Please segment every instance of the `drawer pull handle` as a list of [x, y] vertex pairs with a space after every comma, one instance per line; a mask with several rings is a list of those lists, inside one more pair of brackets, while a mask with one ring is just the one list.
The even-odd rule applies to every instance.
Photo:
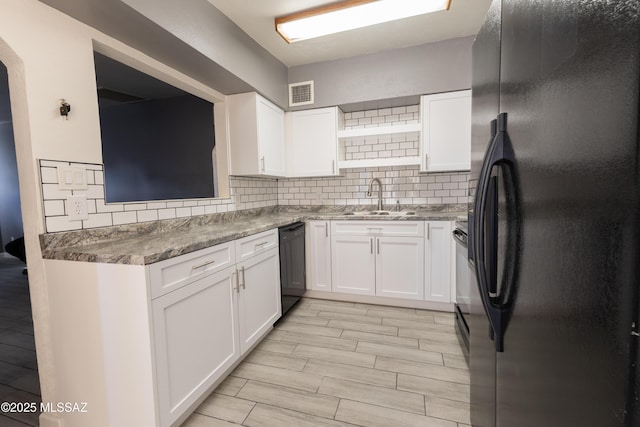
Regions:
[[216, 262], [215, 260], [211, 260], [194, 266], [192, 266], [192, 270], [194, 270], [212, 264]]
[[265, 245], [269, 243], [268, 241], [263, 241], [265, 242], [256, 243], [255, 245], [256, 247], [260, 247]]

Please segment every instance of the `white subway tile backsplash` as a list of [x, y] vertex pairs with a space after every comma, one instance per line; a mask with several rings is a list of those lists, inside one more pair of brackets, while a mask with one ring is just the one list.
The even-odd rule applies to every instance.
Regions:
[[187, 217], [191, 216], [191, 208], [189, 207], [184, 207], [180, 208], [176, 208], [176, 217], [179, 218]]
[[128, 211], [126, 212], [114, 212], [112, 215], [113, 221], [113, 225], [119, 225], [137, 222], [137, 216], [135, 211]]
[[166, 208], [166, 202], [148, 202], [147, 205], [147, 209], [162, 209]]
[[146, 203], [125, 203], [124, 206], [124, 210], [127, 211], [137, 211], [146, 209], [147, 206]]
[[81, 221], [83, 228], [93, 228], [111, 226], [113, 225], [112, 218], [112, 213], [97, 213], [93, 215], [89, 215], [89, 219]]
[[124, 210], [124, 205], [120, 203], [115, 203], [105, 204], [105, 202], [104, 198], [98, 198], [95, 200], [96, 208], [96, 209], [98, 213], [110, 212], [119, 212]]
[[87, 202], [87, 213], [89, 214], [93, 214], [97, 213], [96, 200], [92, 199], [88, 199]]
[[82, 229], [82, 221], [69, 221], [67, 216], [51, 216], [45, 218], [45, 223], [47, 232], [54, 232], [65, 231], [78, 230]]
[[[454, 203], [467, 203], [466, 188], [459, 190], [459, 185], [467, 181], [456, 181], [454, 185], [450, 182], [452, 177], [462, 176], [464, 180], [469, 174], [465, 172], [459, 172], [432, 174], [420, 174], [417, 166], [399, 166], [361, 169], [348, 169], [343, 171], [344, 176], [327, 178], [294, 178], [278, 181], [278, 205], [297, 205], [301, 204], [314, 205], [374, 205], [377, 200], [365, 196], [370, 180], [375, 177], [380, 178], [383, 184], [383, 203], [388, 206], [395, 206], [396, 200], [400, 200], [401, 204], [422, 205], [429, 204]], [[445, 183], [452, 188], [444, 189]], [[436, 182], [437, 178], [445, 182]]]
[[[278, 185], [276, 179], [263, 179], [230, 177], [230, 188], [232, 197], [224, 199], [175, 200], [126, 203], [105, 203], [103, 172], [103, 165], [74, 163], [75, 167], [83, 167], [87, 172], [88, 190], [58, 190], [56, 167], [60, 165], [68, 166], [70, 162], [40, 160], [40, 171], [46, 232], [66, 231], [110, 225], [115, 225], [208, 214], [244, 209], [272, 206], [277, 204]], [[87, 196], [89, 219], [84, 221], [69, 221], [65, 214], [64, 204], [67, 197], [72, 194]], [[55, 177], [47, 169], [56, 170]]]
[[81, 193], [86, 195], [88, 199], [104, 199], [104, 186], [102, 185], [87, 185], [87, 189], [86, 191], [82, 190], [83, 192], [84, 193]]
[[40, 160], [40, 166], [43, 167], [52, 167], [56, 168], [59, 166], [68, 166], [71, 164], [68, 162], [60, 161], [44, 160]]
[[205, 214], [205, 210], [204, 206], [196, 206], [191, 208], [191, 214], [192, 216], [203, 215]]
[[49, 200], [44, 202], [44, 208], [45, 216], [58, 216], [65, 215], [65, 205], [63, 200]]
[[58, 183], [58, 175], [57, 168], [49, 167], [45, 167], [41, 168], [41, 177], [42, 183]]
[[156, 210], [141, 210], [136, 212], [137, 214], [137, 222], [141, 222], [156, 221], [158, 220], [158, 211]]
[[61, 200], [65, 199], [72, 194], [71, 190], [60, 190], [57, 183], [55, 184], [44, 184], [43, 182], [42, 187], [43, 200]]

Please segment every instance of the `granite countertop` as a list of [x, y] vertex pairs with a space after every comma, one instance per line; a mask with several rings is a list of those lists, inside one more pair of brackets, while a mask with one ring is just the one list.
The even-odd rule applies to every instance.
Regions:
[[437, 210], [415, 209], [416, 214], [409, 216], [382, 216], [370, 215], [362, 211], [354, 211], [352, 215], [345, 215], [345, 210], [329, 209], [322, 210], [264, 208], [244, 211], [154, 222], [68, 232], [43, 234], [40, 238], [43, 258], [50, 259], [105, 263], [145, 265], [157, 262], [247, 236], [300, 221], [311, 220], [379, 220], [386, 221], [447, 220], [452, 221], [466, 218], [466, 212], [459, 208], [449, 208]]

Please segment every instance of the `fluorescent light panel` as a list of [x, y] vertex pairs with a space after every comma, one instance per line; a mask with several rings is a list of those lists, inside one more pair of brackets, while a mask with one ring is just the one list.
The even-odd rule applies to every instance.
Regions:
[[391, 21], [448, 9], [452, 0], [349, 0], [275, 19], [276, 31], [289, 43], [295, 42]]

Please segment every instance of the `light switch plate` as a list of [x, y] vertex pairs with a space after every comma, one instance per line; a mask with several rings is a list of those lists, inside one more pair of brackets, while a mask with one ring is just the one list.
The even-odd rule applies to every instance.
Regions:
[[58, 166], [58, 188], [61, 190], [87, 190], [87, 173], [85, 169], [80, 167], [64, 166]]
[[67, 214], [70, 221], [84, 220], [88, 219], [88, 210], [87, 199], [85, 195], [73, 195], [67, 197]]

